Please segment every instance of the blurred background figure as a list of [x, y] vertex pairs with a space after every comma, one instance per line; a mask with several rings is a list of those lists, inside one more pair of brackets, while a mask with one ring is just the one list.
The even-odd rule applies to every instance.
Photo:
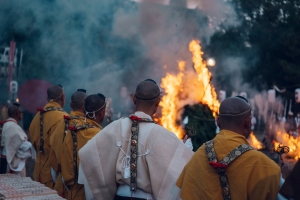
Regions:
[[10, 104], [10, 101], [8, 100], [6, 101], [5, 101], [1, 107], [1, 111], [0, 115], [1, 113], [0, 120], [2, 120], [3, 122], [8, 119], [8, 108]]

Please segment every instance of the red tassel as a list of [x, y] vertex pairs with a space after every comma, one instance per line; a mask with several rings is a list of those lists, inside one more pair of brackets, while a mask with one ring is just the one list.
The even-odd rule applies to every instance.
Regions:
[[228, 165], [217, 162], [209, 162], [210, 166], [214, 168], [215, 169], [225, 169], [227, 166]]
[[134, 115], [130, 115], [130, 117], [129, 118], [134, 121], [142, 121], [142, 118], [140, 118]]
[[63, 118], [69, 120], [71, 119], [69, 116], [65, 115], [64, 114]]
[[70, 126], [67, 128], [71, 131], [76, 131], [77, 130], [76, 126]]
[[42, 111], [46, 111], [42, 108], [39, 108], [36, 110], [41, 112]]

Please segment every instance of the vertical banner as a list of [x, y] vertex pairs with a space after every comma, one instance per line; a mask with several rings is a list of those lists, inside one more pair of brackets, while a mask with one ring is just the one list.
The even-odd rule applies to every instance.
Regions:
[[8, 96], [10, 96], [10, 84], [12, 80], [13, 76], [14, 60], [15, 55], [15, 51], [16, 43], [13, 41], [10, 42], [9, 58], [8, 74]]

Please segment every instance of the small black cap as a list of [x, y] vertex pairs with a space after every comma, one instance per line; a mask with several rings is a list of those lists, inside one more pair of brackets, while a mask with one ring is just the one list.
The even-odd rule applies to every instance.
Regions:
[[86, 93], [86, 90], [84, 89], [79, 89], [76, 91]]

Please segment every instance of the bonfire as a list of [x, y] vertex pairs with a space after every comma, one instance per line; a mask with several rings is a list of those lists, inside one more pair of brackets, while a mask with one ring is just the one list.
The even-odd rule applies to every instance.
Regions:
[[264, 147], [264, 146], [256, 137], [252, 131], [251, 133], [248, 139], [247, 139], [250, 146], [257, 150], [263, 149]]
[[199, 103], [206, 105], [209, 107], [215, 118], [217, 114], [220, 104], [217, 99], [217, 95], [215, 89], [211, 83], [212, 75], [208, 69], [206, 64], [202, 57], [203, 53], [201, 49], [200, 43], [195, 40], [192, 40], [189, 45], [189, 50], [191, 51], [192, 55], [193, 66], [194, 70], [190, 68], [186, 67], [186, 63], [183, 61], [178, 62], [178, 73], [176, 74], [167, 73], [165, 77], [162, 79], [161, 86], [164, 90], [165, 95], [164, 95], [160, 104], [162, 111], [162, 115], [161, 119], [162, 125], [167, 129], [173, 132], [180, 138], [184, 135], [184, 131], [181, 125], [175, 122], [182, 121], [181, 117], [182, 109], [185, 105], [193, 105]]

